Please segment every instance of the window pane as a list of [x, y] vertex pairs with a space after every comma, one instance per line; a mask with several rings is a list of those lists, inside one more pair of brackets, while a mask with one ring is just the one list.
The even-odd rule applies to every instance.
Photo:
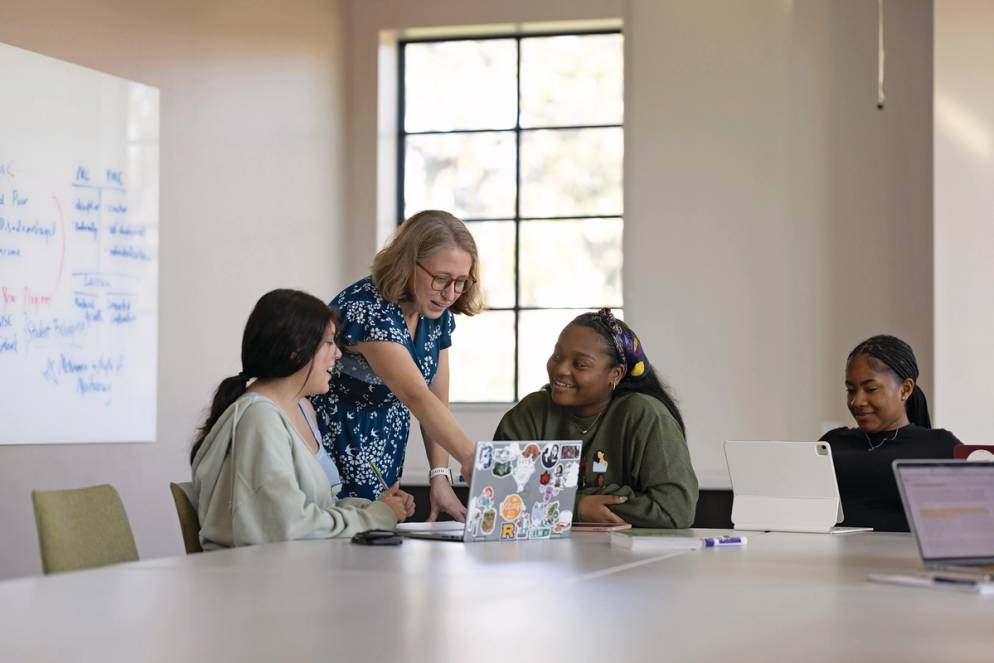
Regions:
[[406, 137], [405, 176], [405, 217], [424, 209], [440, 209], [448, 211], [459, 217], [513, 217], [515, 200], [515, 148], [514, 133], [486, 133], [419, 135]]
[[585, 124], [621, 124], [623, 120], [623, 37], [619, 34], [604, 35], [566, 36], [522, 39], [521, 44], [521, 127], [578, 125]]
[[623, 136], [621, 128], [601, 129], [523, 131], [521, 141], [521, 213], [523, 217], [537, 217], [583, 215], [622, 215], [622, 172]]
[[467, 224], [474, 237], [480, 256], [481, 278], [486, 307], [511, 308], [515, 302], [514, 266], [515, 256], [514, 246], [515, 240], [515, 225], [513, 221], [497, 221], [493, 222], [471, 222]]
[[623, 221], [618, 218], [598, 218], [594, 219], [542, 221], [521, 221], [520, 253], [521, 305], [531, 307], [577, 306], [584, 307], [620, 306], [623, 302], [622, 289], [622, 243]]
[[514, 313], [510, 311], [488, 311], [472, 317], [460, 316], [456, 318], [457, 328], [453, 336], [453, 345], [449, 348], [450, 368], [450, 401], [471, 402], [509, 402], [514, 400], [513, 388], [514, 380]]
[[[573, 319], [585, 311], [576, 309], [568, 310], [549, 309], [537, 311], [521, 311], [519, 326], [519, 370], [518, 395], [519, 399], [540, 388], [548, 382], [546, 363], [553, 350], [559, 335], [563, 328]], [[612, 309], [617, 318], [623, 319], [623, 309]]]
[[404, 53], [405, 103], [405, 127], [407, 132], [511, 128], [515, 125], [516, 105], [516, 47], [513, 39], [504, 40], [460, 41], [407, 44]]

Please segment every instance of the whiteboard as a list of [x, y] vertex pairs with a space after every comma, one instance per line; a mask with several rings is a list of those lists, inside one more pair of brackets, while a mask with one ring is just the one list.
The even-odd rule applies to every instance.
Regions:
[[154, 441], [156, 432], [158, 248], [159, 90], [0, 43], [0, 444], [20, 444]]

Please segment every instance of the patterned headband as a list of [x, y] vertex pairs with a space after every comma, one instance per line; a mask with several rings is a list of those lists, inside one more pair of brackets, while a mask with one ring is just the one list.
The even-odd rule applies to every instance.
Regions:
[[612, 313], [610, 308], [603, 308], [598, 311], [597, 316], [607, 327], [610, 332], [615, 351], [619, 360], [625, 367], [625, 376], [621, 379], [639, 379], [649, 374], [651, 367], [640, 342], [633, 332], [625, 330]]

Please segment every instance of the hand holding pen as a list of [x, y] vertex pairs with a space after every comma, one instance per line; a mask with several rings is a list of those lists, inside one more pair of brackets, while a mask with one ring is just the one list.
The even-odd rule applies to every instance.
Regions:
[[415, 510], [415, 503], [412, 495], [399, 489], [399, 482], [392, 486], [388, 485], [381, 471], [373, 461], [369, 461], [369, 465], [381, 485], [382, 489], [378, 499], [387, 502], [389, 506], [393, 507], [389, 502], [393, 500], [399, 500], [401, 509], [405, 515], [404, 517], [398, 516], [398, 521], [403, 521], [405, 517], [409, 517], [413, 515]]

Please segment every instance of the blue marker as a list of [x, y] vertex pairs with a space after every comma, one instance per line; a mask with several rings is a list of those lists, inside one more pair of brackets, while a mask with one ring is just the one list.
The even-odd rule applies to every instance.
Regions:
[[747, 541], [746, 537], [722, 536], [719, 537], [707, 537], [703, 539], [706, 547], [713, 547], [746, 545]]

